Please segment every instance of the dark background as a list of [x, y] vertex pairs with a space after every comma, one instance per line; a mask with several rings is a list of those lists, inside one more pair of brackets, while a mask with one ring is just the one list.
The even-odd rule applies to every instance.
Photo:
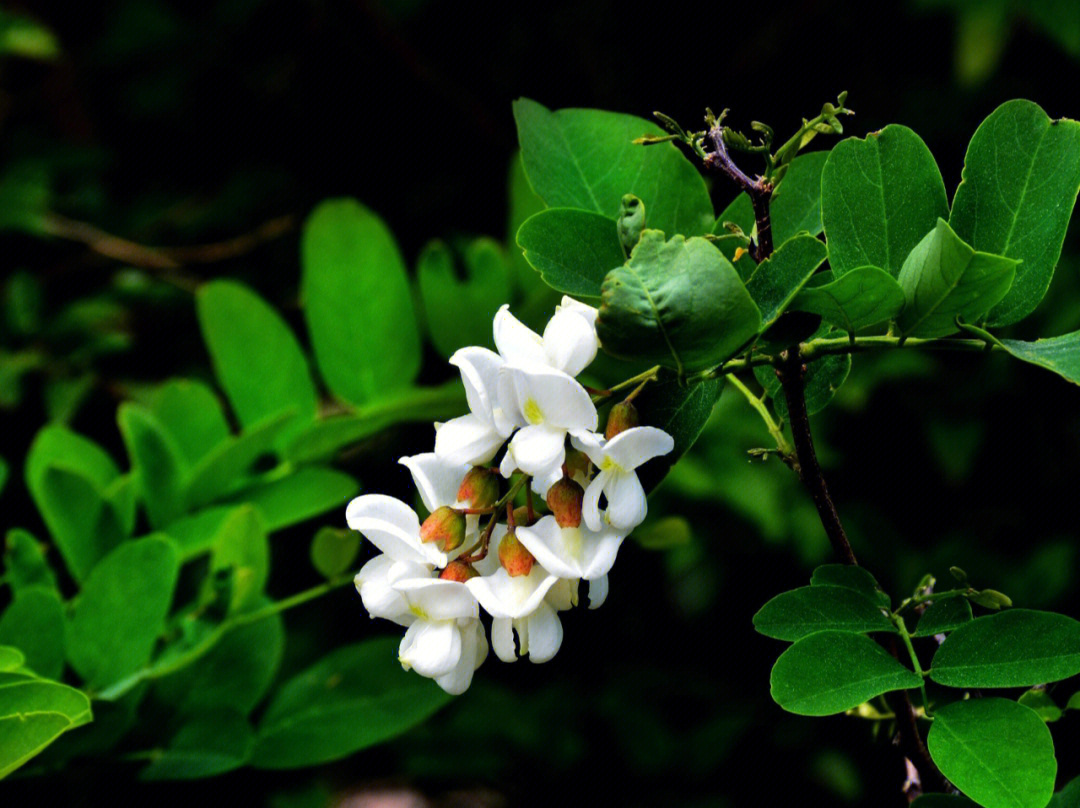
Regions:
[[[467, 233], [506, 237], [506, 176], [516, 139], [509, 103], [526, 95], [552, 107], [597, 107], [647, 116], [657, 108], [693, 127], [706, 107], [731, 109], [734, 126], [766, 120], [782, 135], [845, 89], [856, 115], [843, 123], [856, 136], [897, 121], [922, 134], [938, 161], [950, 195], [959, 181], [966, 142], [980, 121], [1005, 99], [1030, 97], [1055, 117], [1080, 115], [1076, 51], [1068, 42], [1069, 8], [1055, 30], [1002, 4], [989, 25], [959, 3], [834, 3], [556, 3], [479, 6], [452, 2], [126, 1], [77, 4], [45, 0], [21, 7], [54, 30], [64, 50], [58, 62], [6, 61], [0, 78], [0, 159], [5, 166], [45, 166], [54, 190], [50, 209], [143, 244], [192, 245], [228, 239], [284, 215], [300, 220], [315, 203], [329, 196], [354, 195], [386, 219], [411, 265], [427, 239]], [[193, 785], [138, 785], [133, 763], [84, 761], [41, 780], [13, 781], [4, 788], [47, 805], [112, 805], [119, 792], [137, 805], [242, 799], [247, 805], [319, 805], [324, 795], [382, 782], [409, 784], [450, 805], [485, 791], [491, 804], [760, 805], [901, 805], [902, 762], [884, 734], [872, 742], [870, 724], [847, 718], [807, 719], [784, 714], [768, 697], [768, 669], [783, 646], [753, 633], [749, 617], [774, 593], [803, 583], [829, 553], [805, 499], [784, 468], [745, 465], [743, 451], [769, 439], [726, 394], [720, 419], [694, 455], [728, 490], [702, 497], [677, 478], [663, 488], [652, 509], [689, 517], [694, 541], [662, 554], [626, 544], [604, 609], [567, 615], [564, 648], [550, 664], [484, 665], [471, 691], [427, 724], [393, 743], [314, 772], [241, 772]], [[926, 360], [861, 358], [833, 408], [814, 420], [830, 482], [861, 559], [900, 598], [923, 574], [961, 565], [979, 585], [1007, 591], [1018, 605], [1080, 613], [1076, 588], [1080, 462], [1080, 391], [1049, 374], [991, 357]], [[167, 288], [132, 307], [122, 326], [128, 345], [100, 361], [102, 383], [91, 392], [72, 424], [122, 457], [113, 413], [124, 386], [205, 371], [207, 361], [188, 296]], [[121, 265], [91, 255], [80, 244], [0, 233], [5, 265], [43, 278], [50, 309], [122, 282]], [[297, 234], [295, 229], [239, 258], [183, 268], [194, 278], [241, 277], [296, 320]], [[314, 648], [390, 631], [366, 618], [354, 593], [344, 591], [287, 616], [291, 638], [305, 632]], [[406, 494], [392, 459], [426, 448], [428, 429], [404, 427], [362, 448], [343, 464], [369, 489]], [[1074, 231], [1044, 307], [1014, 332], [1028, 338], [1080, 327], [1078, 243]], [[0, 456], [19, 459], [44, 420], [41, 387], [30, 377], [21, 401], [4, 411]], [[290, 570], [305, 563], [308, 525], [275, 545], [273, 594], [296, 590]], [[1071, 715], [1055, 726], [1061, 784], [1080, 773], [1080, 720]], [[15, 467], [3, 497], [4, 523], [42, 530]], [[286, 653], [288, 671], [311, 663], [310, 650], [295, 642]], [[449, 376], [432, 354], [424, 379]], [[734, 194], [716, 186], [717, 211]], [[772, 486], [768, 497], [754, 488], [758, 474]]]

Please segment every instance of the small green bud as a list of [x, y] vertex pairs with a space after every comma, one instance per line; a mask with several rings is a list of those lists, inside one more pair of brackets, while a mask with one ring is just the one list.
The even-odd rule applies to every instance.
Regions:
[[471, 565], [460, 561], [452, 561], [439, 574], [439, 579], [454, 581], [463, 583], [479, 574]]
[[584, 477], [588, 477], [591, 462], [588, 456], [584, 452], [572, 447], [567, 447], [565, 455], [565, 459], [562, 468], [564, 476], [572, 478], [579, 473]]
[[948, 570], [955, 580], [962, 584], [967, 582], [967, 575], [965, 571], [960, 568], [952, 565]]
[[529, 508], [526, 506], [520, 506], [514, 509], [513, 514], [515, 525], [530, 526], [537, 521], [535, 514], [535, 512], [532, 519], [529, 518]]
[[466, 520], [464, 515], [448, 506], [443, 506], [434, 511], [422, 524], [420, 530], [421, 541], [426, 543], [433, 542], [445, 552], [449, 552], [459, 547], [465, 542]]
[[1003, 607], [1011, 607], [1012, 603], [1011, 599], [1003, 593], [990, 589], [985, 589], [980, 591], [968, 594], [968, 598], [973, 602], [988, 609], [997, 610]]
[[548, 506], [560, 527], [579, 527], [582, 519], [582, 505], [584, 490], [581, 485], [569, 478], [564, 476], [549, 488], [546, 499]]
[[605, 432], [605, 438], [609, 440], [625, 430], [638, 426], [640, 422], [636, 407], [629, 400], [614, 404], [608, 414]]
[[471, 508], [488, 508], [492, 506], [498, 501], [500, 490], [499, 474], [495, 469], [480, 467], [473, 467], [467, 472], [460, 485], [457, 495], [458, 502], [467, 502]]
[[529, 551], [517, 538], [514, 531], [510, 530], [501, 540], [498, 551], [500, 563], [512, 578], [527, 575], [531, 572], [535, 559]]

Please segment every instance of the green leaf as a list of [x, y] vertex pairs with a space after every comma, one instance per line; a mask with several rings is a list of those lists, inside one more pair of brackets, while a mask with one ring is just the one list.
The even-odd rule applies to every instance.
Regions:
[[419, 370], [421, 357], [420, 337], [406, 269], [393, 235], [379, 217], [353, 199], [335, 199], [322, 202], [306, 220], [301, 245], [302, 279], [301, 284], [304, 312], [315, 355], [326, 386], [342, 400], [357, 405], [384, 397], [389, 392], [411, 386]]
[[846, 587], [820, 585], [803, 587], [779, 594], [766, 603], [753, 617], [755, 629], [763, 635], [777, 639], [793, 641], [822, 630], [840, 631], [859, 634], [878, 631], [895, 632], [896, 628], [878, 605], [863, 594]]
[[6, 461], [0, 456], [0, 492], [2, 492], [6, 484], [9, 474], [9, 467]]
[[854, 269], [865, 266], [877, 266], [897, 278], [907, 256], [940, 217], [947, 217], [949, 209], [943, 180], [933, 157], [920, 137], [905, 126], [891, 125], [862, 139], [850, 138], [840, 142], [830, 152], [822, 173], [822, 219], [828, 243], [830, 264], [837, 278]]
[[658, 381], [649, 383], [635, 400], [641, 424], [660, 428], [673, 437], [674, 449], [667, 455], [653, 459], [638, 471], [639, 479], [647, 492], [656, 487], [672, 467], [692, 446], [704, 428], [723, 389], [724, 378], [712, 379], [689, 386], [682, 385], [673, 372], [662, 372]]
[[106, 490], [120, 474], [117, 466], [105, 451], [92, 441], [60, 425], [48, 425], [38, 432], [27, 454], [25, 473], [27, 486], [33, 496], [40, 480], [48, 468], [59, 465], [78, 473], [87, 479], [99, 490]]
[[952, 632], [936, 652], [930, 674], [934, 681], [953, 687], [1026, 687], [1061, 680], [1080, 673], [1080, 622], [1061, 614], [1023, 609], [1011, 609], [999, 613], [978, 618]]
[[830, 283], [820, 286], [803, 288], [788, 308], [820, 315], [827, 322], [850, 333], [897, 317], [907, 301], [903, 289], [893, 277], [879, 268], [866, 266], [853, 269]]
[[294, 428], [299, 429], [314, 419], [317, 405], [316, 393], [306, 360], [294, 335], [279, 314], [252, 290], [238, 283], [221, 280], [202, 285], [196, 294], [197, 314], [216, 375], [243, 427], [248, 427], [288, 412], [295, 419]]
[[220, 505], [205, 508], [172, 523], [160, 531], [176, 542], [180, 554], [182, 563], [209, 552], [219, 531], [233, 511], [233, 505]]
[[0, 55], [13, 56], [45, 61], [56, 59], [61, 53], [59, 42], [51, 30], [29, 17], [5, 9], [0, 11]]
[[[193, 663], [157, 680], [155, 684], [155, 695], [183, 715], [227, 709], [231, 709], [247, 715], [260, 703], [270, 687], [282, 661], [285, 641], [284, 623], [279, 614], [227, 631]], [[204, 640], [215, 627], [211, 624], [201, 624], [191, 632], [189, 644], [179, 648], [170, 648], [171, 654], [180, 654]], [[163, 653], [161, 659], [166, 662], [168, 657]]]
[[[833, 354], [808, 363], [805, 378], [805, 397], [808, 414], [813, 415], [826, 408], [833, 398], [836, 392], [846, 380], [851, 368], [852, 360], [850, 354]], [[755, 376], [772, 400], [778, 416], [785, 420], [789, 417], [785, 395], [780, 382], [771, 366], [759, 366], [754, 368]]]
[[89, 698], [80, 691], [59, 683], [40, 679], [20, 679], [0, 683], [0, 778], [4, 777], [38, 754], [64, 732], [86, 724], [93, 719]]
[[0, 672], [16, 671], [24, 665], [26, 661], [25, 656], [21, 650], [17, 648], [9, 646], [0, 646]]
[[327, 579], [333, 579], [347, 571], [353, 564], [359, 552], [360, 546], [360, 534], [355, 531], [328, 527], [323, 527], [316, 533], [311, 546], [311, 559], [314, 567]]
[[[506, 259], [500, 247], [492, 239], [482, 238], [474, 241], [465, 249], [463, 257], [467, 277], [460, 281], [455, 272], [453, 252], [439, 240], [429, 243], [419, 257], [417, 265], [417, 282], [424, 309], [428, 333], [437, 350], [447, 358], [459, 348], [469, 345], [493, 346], [491, 322], [500, 306], [508, 301], [510, 286]], [[461, 317], [462, 310], [470, 313], [468, 317]]]
[[179, 517], [184, 511], [184, 493], [185, 461], [178, 446], [164, 428], [148, 410], [132, 402], [124, 402], [119, 407], [117, 417], [119, 428], [129, 455], [151, 526], [158, 529]]
[[1047, 806], [1047, 808], [1080, 808], [1080, 777], [1074, 779], [1060, 791], [1056, 793]]
[[874, 641], [865, 635], [836, 631], [821, 631], [805, 637], [786, 650], [775, 663], [771, 676], [771, 692], [774, 699], [785, 710], [802, 715], [815, 716], [830, 715], [850, 709], [878, 695], [895, 690], [920, 687], [921, 678], [898, 662]]
[[269, 547], [265, 526], [259, 511], [249, 504], [236, 508], [217, 533], [211, 552], [210, 570], [212, 575], [229, 570], [231, 584], [228, 613], [236, 613], [246, 610], [261, 598], [269, 573]]
[[605, 276], [613, 269], [626, 261], [615, 222], [611, 219], [595, 212], [566, 208], [551, 208], [537, 213], [525, 221], [517, 233], [516, 239], [530, 265], [542, 274], [544, 282], [558, 291], [582, 297], [599, 297]]
[[533, 190], [549, 206], [595, 211], [613, 220], [618, 216], [622, 195], [632, 193], [643, 201], [648, 218], [647, 226], [667, 233], [691, 236], [706, 233], [713, 222], [713, 210], [705, 183], [695, 166], [671, 143], [644, 147], [631, 142], [644, 135], [661, 136], [665, 133], [653, 123], [633, 116], [591, 109], [564, 109], [553, 112], [535, 102], [525, 98], [515, 101], [513, 107], [525, 171]]
[[973, 619], [970, 602], [962, 595], [938, 598], [930, 604], [921, 617], [912, 636], [923, 637], [946, 633], [968, 623]]
[[1044, 689], [1032, 689], [1022, 694], [1017, 701], [1033, 710], [1046, 722], [1056, 722], [1063, 716], [1064, 712], [1054, 701]]
[[596, 331], [606, 352], [618, 357], [666, 365], [682, 373], [712, 367], [731, 357], [760, 331], [761, 315], [730, 262], [705, 239], [677, 236], [667, 241], [659, 231], [646, 229], [626, 264], [611, 271], [604, 281]]
[[827, 249], [824, 243], [810, 235], [800, 234], [785, 242], [771, 255], [761, 263], [746, 284], [746, 288], [760, 310], [762, 319], [761, 330], [769, 328], [780, 316], [825, 260], [827, 256]]
[[988, 324], [1001, 327], [1019, 321], [1032, 312], [1045, 295], [1057, 263], [1080, 186], [1080, 123], [1068, 119], [1051, 120], [1038, 104], [1024, 100], [1013, 100], [999, 106], [977, 129], [968, 146], [962, 180], [955, 195], [950, 223], [958, 235], [977, 250], [1019, 260], [1014, 287], [989, 313]]
[[188, 480], [185, 495], [186, 509], [191, 510], [228, 497], [251, 482], [251, 468], [256, 461], [273, 452], [281, 437], [294, 421], [291, 413], [285, 413], [252, 426], [239, 436], [228, 438], [207, 455], [194, 467]]
[[359, 490], [357, 482], [347, 474], [323, 467], [301, 468], [293, 474], [263, 483], [242, 491], [235, 496], [235, 501], [249, 503], [259, 510], [269, 532], [301, 522], [336, 508], [344, 508], [347, 503]]
[[880, 586], [871, 573], [861, 567], [841, 564], [825, 564], [817, 567], [812, 573], [811, 586], [836, 586], [848, 588], [860, 593], [887, 609], [891, 609], [891, 598]]
[[17, 528], [8, 531], [5, 538], [5, 548], [3, 558], [3, 566], [7, 582], [16, 596], [23, 589], [34, 586], [40, 586], [50, 589], [56, 590], [57, 586], [56, 578], [45, 557], [45, 548], [27, 531]]
[[911, 803], [911, 808], [978, 808], [978, 805], [965, 797], [961, 795], [939, 794], [925, 794]]
[[1008, 340], [1001, 340], [1000, 344], [1013, 356], [1023, 361], [1051, 370], [1074, 384], [1080, 384], [1080, 331], [1065, 335], [1032, 341]]
[[927, 740], [929, 751], [943, 774], [962, 791], [985, 808], [1044, 808], [1052, 795], [1057, 768], [1050, 731], [1034, 711], [1013, 701], [999, 698], [983, 698], [955, 702], [936, 709]]
[[313, 765], [342, 758], [357, 751], [397, 736], [429, 717], [452, 698], [431, 681], [403, 670], [397, 659], [398, 639], [388, 637], [339, 648], [285, 684], [277, 693], [266, 710], [259, 725], [251, 764], [259, 768], [291, 768]]
[[770, 216], [775, 244], [782, 244], [802, 231], [806, 231], [813, 237], [822, 232], [821, 201], [822, 173], [829, 155], [827, 151], [801, 153], [790, 163], [782, 180], [773, 193], [770, 203]]
[[207, 386], [197, 381], [182, 379], [173, 379], [159, 386], [151, 395], [148, 405], [152, 414], [173, 440], [188, 468], [193, 466], [230, 436], [229, 426], [217, 395]]
[[45, 165], [23, 162], [7, 168], [0, 177], [0, 231], [13, 230], [37, 236], [47, 233], [49, 207], [52, 200], [51, 179]]
[[650, 519], [633, 531], [632, 537], [640, 547], [653, 551], [665, 551], [689, 545], [693, 539], [692, 529], [687, 519], [681, 516], [666, 516], [655, 520]]
[[521, 226], [529, 217], [545, 208], [543, 201], [533, 192], [526, 177], [519, 150], [511, 157], [508, 181], [509, 209], [506, 236], [507, 251], [515, 284], [526, 297], [533, 292], [544, 288], [543, 283], [533, 267], [527, 262], [519, 249], [515, 249], [517, 234]]
[[908, 302], [897, 323], [906, 336], [939, 337], [957, 332], [956, 317], [971, 321], [978, 319], [1005, 296], [1013, 282], [1017, 261], [999, 256], [975, 251], [958, 237], [944, 219], [939, 219], [937, 224], [915, 247], [904, 262], [899, 281]]
[[65, 617], [60, 597], [54, 588], [35, 586], [20, 589], [15, 598], [0, 617], [0, 644], [15, 646], [25, 655], [25, 665], [41, 676], [52, 679], [60, 678], [63, 672], [65, 659]]
[[253, 730], [244, 715], [226, 709], [195, 716], [183, 724], [166, 749], [140, 772], [140, 779], [148, 781], [197, 779], [218, 775], [243, 766], [249, 758], [254, 740]]
[[296, 463], [330, 459], [340, 449], [358, 442], [396, 424], [408, 422], [424, 422], [446, 420], [460, 414], [466, 405], [464, 388], [458, 379], [437, 387], [413, 388], [399, 392], [347, 415], [335, 416], [320, 420], [298, 435], [286, 449], [286, 458]]
[[147, 662], [162, 631], [177, 579], [179, 564], [176, 546], [169, 540], [153, 536], [122, 544], [95, 566], [86, 580], [70, 621], [68, 633], [68, 658], [73, 668], [86, 680], [89, 687], [99, 689], [131, 674]]
[[[714, 235], [713, 243], [734, 266], [742, 279], [747, 280], [756, 269], [756, 264], [749, 254], [746, 239], [729, 231], [724, 225], [729, 223], [738, 226], [748, 239], [755, 229], [755, 216], [749, 196], [744, 192], [738, 195], [718, 217], [711, 231]], [[738, 260], [734, 257], [740, 246], [743, 250]]]

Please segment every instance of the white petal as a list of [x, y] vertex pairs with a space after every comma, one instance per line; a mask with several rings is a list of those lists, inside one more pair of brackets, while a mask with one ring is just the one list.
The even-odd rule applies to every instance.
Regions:
[[403, 596], [392, 588], [388, 579], [388, 573], [395, 562], [387, 555], [381, 554], [367, 561], [353, 580], [365, 608], [371, 616], [389, 619], [401, 625], [409, 625], [414, 619]]
[[598, 309], [594, 307], [581, 302], [569, 296], [564, 295], [558, 308], [560, 310], [564, 309], [572, 311], [585, 318], [594, 329], [598, 316]]
[[423, 620], [438, 621], [478, 617], [478, 605], [476, 600], [463, 583], [435, 578], [402, 580], [395, 583], [394, 588], [404, 596], [413, 612]]
[[589, 609], [597, 609], [604, 603], [607, 598], [609, 589], [609, 580], [607, 575], [605, 575], [593, 580], [589, 582]]
[[606, 578], [607, 574], [613, 566], [620, 548], [627, 534], [610, 529], [606, 529], [597, 533], [589, 532], [585, 544], [585, 558], [581, 577], [586, 580], [593, 581], [601, 577]]
[[577, 605], [578, 597], [579, 579], [560, 579], [548, 592], [545, 598], [546, 602], [558, 611], [565, 611]]
[[597, 414], [588, 392], [572, 377], [555, 369], [537, 365], [531, 366], [507, 366], [501, 372], [512, 377], [517, 405], [521, 413], [529, 424], [543, 424], [568, 430], [595, 430], [597, 426]]
[[417, 619], [408, 629], [399, 646], [399, 661], [406, 670], [412, 669], [421, 675], [432, 678], [449, 673], [457, 664], [461, 655], [462, 640], [458, 626], [452, 621], [431, 622]]
[[648, 426], [629, 428], [613, 437], [605, 446], [605, 452], [610, 459], [622, 469], [628, 471], [636, 468], [652, 458], [670, 453], [674, 447], [673, 437], [662, 430]]
[[500, 564], [498, 557], [498, 547], [507, 532], [507, 526], [503, 523], [497, 523], [494, 529], [489, 544], [489, 548], [486, 556], [473, 564], [474, 569], [482, 576], [488, 576], [494, 573], [499, 568]]
[[562, 463], [557, 466], [553, 466], [549, 472], [545, 474], [537, 474], [532, 477], [531, 486], [532, 490], [542, 498], [546, 498], [549, 489], [562, 478], [563, 474], [562, 469]]
[[604, 487], [604, 491], [607, 497], [607, 507], [604, 519], [617, 530], [629, 532], [639, 525], [645, 518], [647, 510], [647, 502], [644, 490], [634, 471], [612, 473]]
[[605, 457], [604, 446], [605, 442], [602, 436], [593, 432], [583, 431], [573, 431], [571, 435], [571, 442], [573, 446], [587, 455], [592, 463], [599, 469], [604, 463]]
[[528, 615], [537, 608], [558, 578], [549, 574], [538, 563], [534, 565], [529, 575], [511, 577], [502, 566], [490, 576], [472, 578], [464, 584], [485, 610], [495, 618], [520, 618]]
[[[571, 546], [575, 542], [566, 540], [565, 530], [558, 525], [553, 515], [543, 516], [534, 526], [517, 528], [515, 533], [519, 540], [533, 555], [542, 567], [553, 575], [563, 579], [580, 578], [582, 574], [580, 529], [575, 529], [578, 537], [576, 548]], [[578, 549], [577, 555], [571, 551]]]
[[436, 434], [435, 453], [439, 458], [450, 464], [483, 464], [491, 460], [505, 439], [491, 424], [475, 414], [470, 414], [455, 418], [441, 425]]
[[585, 489], [582, 505], [582, 514], [584, 522], [591, 530], [598, 531], [603, 527], [599, 510], [599, 498], [611, 475], [611, 471], [600, 471]]
[[395, 560], [425, 563], [430, 559], [422, 547], [419, 537], [420, 519], [409, 506], [399, 500], [380, 494], [367, 494], [355, 498], [347, 505], [346, 520], [349, 527], [360, 532], [380, 550]]
[[554, 657], [561, 645], [563, 637], [563, 630], [560, 619], [554, 609], [546, 603], [542, 603], [539, 608], [527, 618], [527, 623], [530, 661], [534, 663], [543, 663]]
[[517, 432], [511, 440], [509, 451], [513, 456], [513, 460], [516, 466], [526, 473], [547, 478], [560, 468], [565, 459], [565, 430], [541, 426], [526, 426]]
[[493, 408], [495, 404], [496, 388], [499, 368], [503, 365], [505, 360], [496, 353], [481, 347], [468, 347], [457, 350], [450, 358], [449, 363], [456, 366], [460, 369], [468, 404], [472, 413], [481, 417], [489, 423], [493, 422]]
[[506, 361], [514, 363], [547, 363], [547, 358], [541, 337], [519, 321], [509, 311], [508, 305], [503, 305], [495, 315], [493, 326], [494, 342], [500, 354]]
[[486, 659], [488, 655], [488, 643], [483, 624], [478, 620], [471, 622], [473, 634], [476, 636], [476, 653], [473, 665], [474, 670], [478, 669]]
[[452, 695], [459, 695], [465, 692], [471, 684], [474, 672], [479, 666], [478, 657], [481, 657], [480, 644], [483, 644], [483, 656], [486, 656], [487, 644], [481, 628], [478, 634], [479, 621], [470, 621], [468, 625], [460, 626], [461, 644], [461, 650], [458, 662], [449, 673], [435, 678], [436, 683], [445, 691]]
[[517, 427], [525, 426], [527, 422], [522, 414], [513, 374], [506, 369], [500, 369], [497, 385], [497, 403], [493, 410], [494, 425], [497, 431], [505, 437], [509, 437]]
[[587, 319], [571, 309], [560, 309], [548, 322], [543, 335], [544, 346], [550, 365], [572, 376], [576, 376], [595, 359], [599, 345], [594, 326]]
[[398, 462], [408, 468], [424, 504], [429, 512], [433, 512], [440, 507], [457, 504], [457, 492], [465, 475], [470, 467], [466, 464], [450, 463], [438, 457], [434, 452], [399, 458]]
[[517, 469], [517, 464], [512, 451], [511, 447], [508, 446], [507, 450], [504, 454], [499, 466], [500, 474], [505, 478], [509, 479]]
[[517, 658], [513, 636], [512, 622], [511, 618], [493, 618], [491, 632], [491, 644], [496, 655], [502, 662], [514, 662]]

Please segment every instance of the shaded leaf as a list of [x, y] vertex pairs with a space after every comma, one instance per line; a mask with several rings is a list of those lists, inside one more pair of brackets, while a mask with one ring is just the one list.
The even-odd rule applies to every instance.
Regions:
[[798, 588], [778, 595], [766, 603], [753, 617], [754, 626], [759, 633], [777, 639], [794, 641], [819, 631], [827, 630], [858, 633], [882, 631], [895, 632], [895, 627], [876, 602], [860, 592], [840, 586], [817, 585]]
[[151, 413], [170, 436], [184, 459], [187, 467], [193, 466], [230, 436], [229, 426], [217, 395], [208, 387], [201, 382], [183, 379], [172, 379], [155, 389], [148, 403]]
[[16, 595], [25, 588], [36, 586], [56, 590], [57, 586], [56, 578], [45, 557], [44, 547], [27, 531], [16, 528], [6, 532], [3, 565], [6, 581]]
[[243, 766], [250, 755], [254, 738], [253, 730], [243, 715], [226, 709], [197, 715], [183, 724], [166, 749], [140, 772], [140, 779], [150, 781], [199, 779], [224, 773]]
[[336, 508], [344, 508], [347, 503], [360, 489], [353, 477], [326, 467], [310, 467], [300, 469], [294, 473], [281, 478], [258, 484], [235, 495], [235, 501], [252, 504], [260, 511], [268, 531], [272, 532], [287, 526], [301, 522]]
[[179, 517], [184, 511], [185, 461], [177, 444], [148, 410], [133, 402], [123, 402], [117, 412], [118, 425], [138, 480], [138, 485], [151, 527], [159, 528]]
[[904, 290], [892, 276], [880, 268], [866, 266], [853, 269], [832, 282], [819, 286], [808, 286], [802, 289], [788, 308], [820, 315], [824, 321], [850, 333], [892, 319], [899, 315], [906, 302]]
[[775, 244], [781, 245], [801, 231], [806, 231], [813, 237], [822, 232], [821, 201], [821, 179], [824, 167], [829, 155], [827, 151], [801, 153], [789, 164], [782, 180], [774, 191], [770, 204], [770, 216]]
[[360, 548], [360, 534], [355, 531], [325, 527], [316, 533], [311, 546], [311, 557], [313, 565], [324, 578], [333, 579], [347, 571], [353, 565]]
[[1044, 689], [1032, 689], [1022, 694], [1016, 701], [1033, 710], [1047, 723], [1054, 722], [1061, 718], [1064, 712], [1054, 701]]
[[762, 319], [761, 330], [769, 328], [789, 306], [827, 257], [827, 249], [824, 243], [810, 235], [803, 234], [794, 237], [784, 243], [771, 255], [760, 263], [746, 284], [746, 288], [760, 310]]
[[25, 656], [25, 665], [44, 678], [59, 679], [63, 672], [65, 659], [65, 617], [60, 597], [54, 588], [34, 586], [20, 588], [14, 600], [0, 616], [0, 644], [17, 647]]
[[912, 636], [922, 637], [945, 633], [956, 629], [972, 620], [972, 612], [970, 603], [967, 598], [961, 595], [937, 598], [928, 607], [921, 617]]
[[1051, 370], [1074, 384], [1080, 384], [1080, 331], [1062, 336], [1032, 341], [1008, 340], [1001, 340], [1000, 344], [1013, 356], [1023, 361]]
[[816, 567], [812, 574], [811, 581], [811, 586], [834, 586], [845, 587], [859, 592], [887, 609], [891, 609], [891, 597], [883, 591], [873, 575], [864, 568], [852, 565], [838, 564], [827, 564]]
[[626, 260], [614, 220], [595, 212], [566, 208], [551, 208], [537, 213], [525, 221], [516, 235], [517, 244], [524, 250], [524, 257], [541, 275], [545, 283], [558, 291], [582, 297], [599, 297], [605, 276], [613, 269], [623, 264]]
[[260, 600], [269, 574], [269, 548], [265, 526], [259, 511], [251, 505], [242, 505], [235, 509], [216, 534], [211, 552], [210, 570], [212, 574], [228, 571], [231, 584], [228, 609], [229, 613], [242, 612]]

